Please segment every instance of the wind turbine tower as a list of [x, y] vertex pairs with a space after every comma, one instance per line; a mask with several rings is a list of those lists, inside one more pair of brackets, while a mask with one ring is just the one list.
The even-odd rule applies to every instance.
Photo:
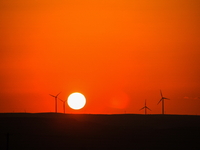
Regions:
[[145, 103], [144, 107], [140, 109], [140, 110], [144, 109], [145, 111], [145, 116], [147, 113], [147, 109], [151, 111], [151, 109], [147, 107], [146, 103], [146, 99], [145, 98]]
[[65, 115], [65, 104], [67, 100], [65, 100], [65, 101], [59, 98], [59, 101], [60, 99], [63, 103], [63, 107], [64, 113]]
[[164, 100], [166, 99], [167, 100], [171, 100], [169, 98], [163, 97], [162, 92], [160, 89], [161, 98], [159, 102], [158, 101], [158, 105], [162, 100], [162, 113], [164, 116]]
[[49, 94], [49, 95], [55, 98], [55, 111], [57, 114], [57, 101], [58, 95], [62, 92], [58, 93], [56, 96]]

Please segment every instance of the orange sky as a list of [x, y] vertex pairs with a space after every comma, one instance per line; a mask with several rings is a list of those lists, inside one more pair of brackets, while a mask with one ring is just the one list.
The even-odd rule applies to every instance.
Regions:
[[[165, 112], [169, 114], [200, 114], [200, 57], [200, 1], [196, 0], [123, 0], [49, 0], [0, 0], [0, 7], [0, 77], [0, 112], [54, 112], [54, 99], [48, 95], [63, 92], [59, 95], [61, 99], [66, 99], [71, 92], [81, 92], [87, 97], [87, 103], [84, 109], [75, 112], [66, 106], [66, 112], [72, 113], [145, 113], [138, 110], [143, 107], [146, 98], [148, 107], [153, 110], [149, 113], [156, 114], [161, 113], [161, 105], [157, 105], [160, 98], [160, 89], [162, 89], [164, 96], [172, 99], [166, 102]], [[58, 101], [58, 111], [63, 113], [62, 102]]]

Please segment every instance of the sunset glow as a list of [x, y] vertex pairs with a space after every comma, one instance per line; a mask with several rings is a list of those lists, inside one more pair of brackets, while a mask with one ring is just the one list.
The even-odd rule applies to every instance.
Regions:
[[[200, 58], [200, 1], [196, 0], [100, 0], [54, 0], [50, 1], [46, 0], [1, 0], [0, 3], [0, 45], [1, 53], [0, 57], [1, 61], [0, 66], [0, 112], [55, 112], [55, 103], [53, 98], [49, 96], [49, 93], [58, 93], [62, 91], [58, 98], [66, 100], [70, 94], [75, 91], [79, 91], [87, 97], [87, 105], [82, 109], [78, 110], [79, 113], [98, 113], [102, 114], [133, 113], [143, 113], [140, 109], [144, 104], [144, 100], [148, 99], [148, 107], [152, 110], [148, 113], [157, 114], [161, 114], [161, 105], [156, 105], [160, 99], [160, 89], [170, 101], [166, 101], [165, 106], [165, 114], [200, 114]], [[58, 101], [58, 112], [63, 112], [63, 105], [62, 101]], [[66, 105], [66, 113], [72, 113], [77, 112]]]

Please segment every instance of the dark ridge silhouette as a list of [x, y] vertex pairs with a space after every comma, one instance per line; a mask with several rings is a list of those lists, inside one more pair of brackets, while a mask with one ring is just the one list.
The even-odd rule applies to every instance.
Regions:
[[200, 141], [200, 116], [180, 115], [147, 115], [125, 114], [106, 115], [94, 114], [72, 114], [50, 113], [0, 113], [0, 149], [5, 150], [9, 148], [9, 150], [45, 150], [43, 149], [51, 150], [64, 149], [71, 150], [88, 149], [86, 150], [101, 149], [135, 149], [133, 150], [142, 149], [148, 149], [152, 150], [159, 149], [164, 149], [168, 150], [175, 149], [200, 149], [199, 139]]

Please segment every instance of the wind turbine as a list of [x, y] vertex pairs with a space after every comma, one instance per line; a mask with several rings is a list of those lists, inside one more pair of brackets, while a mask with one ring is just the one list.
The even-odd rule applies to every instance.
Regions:
[[55, 111], [57, 114], [57, 101], [58, 95], [62, 92], [58, 93], [56, 96], [49, 94], [49, 95], [55, 98]]
[[164, 116], [164, 100], [166, 99], [167, 100], [171, 100], [169, 98], [163, 97], [162, 92], [160, 89], [161, 98], [159, 102], [158, 101], [158, 105], [162, 100], [162, 113]]
[[139, 110], [145, 109], [143, 110], [145, 110], [145, 116], [147, 113], [147, 109], [151, 111], [151, 109], [146, 106], [146, 98], [145, 101], [145, 106]]
[[60, 99], [63, 103], [63, 107], [64, 113], [65, 115], [65, 104], [67, 100], [65, 100], [65, 101], [59, 98], [59, 101]]

